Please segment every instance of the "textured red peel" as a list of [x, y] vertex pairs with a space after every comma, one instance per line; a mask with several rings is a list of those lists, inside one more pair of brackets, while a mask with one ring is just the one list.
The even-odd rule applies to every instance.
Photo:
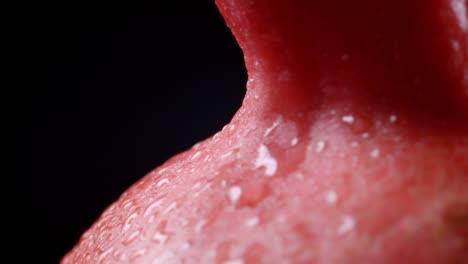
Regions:
[[249, 74], [248, 91], [243, 104], [229, 125], [213, 137], [174, 157], [136, 183], [105, 211], [100, 218], [83, 236], [79, 243], [63, 259], [62, 263], [358, 263], [468, 263], [468, 157], [467, 6], [465, 0], [393, 1], [340, 1], [218, 0], [217, 4], [243, 50]]

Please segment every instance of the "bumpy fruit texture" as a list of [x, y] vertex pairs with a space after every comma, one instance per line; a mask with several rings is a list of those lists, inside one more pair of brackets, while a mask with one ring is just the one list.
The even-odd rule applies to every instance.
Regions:
[[174, 157], [138, 181], [104, 212], [100, 218], [82, 237], [79, 243], [63, 259], [62, 263], [401, 263], [468, 263], [468, 29], [467, 4], [465, 0], [384, 1], [380, 0], [349, 1], [345, 0], [218, 0], [217, 5], [244, 52], [249, 75], [248, 89], [243, 105], [230, 124], [213, 137], [197, 144], [191, 149]]

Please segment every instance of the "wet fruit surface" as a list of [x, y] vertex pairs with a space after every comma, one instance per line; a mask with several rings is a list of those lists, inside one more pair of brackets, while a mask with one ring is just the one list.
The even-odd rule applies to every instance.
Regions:
[[275, 1], [219, 0], [217, 4], [243, 50], [249, 74], [248, 90], [243, 104], [229, 125], [213, 137], [197, 144], [191, 149], [174, 157], [136, 183], [105, 211], [101, 217], [84, 235], [76, 247], [63, 259], [63, 263], [392, 263], [468, 263], [468, 111], [468, 44], [468, 23], [466, 1], [362, 1], [352, 4], [347, 1]]

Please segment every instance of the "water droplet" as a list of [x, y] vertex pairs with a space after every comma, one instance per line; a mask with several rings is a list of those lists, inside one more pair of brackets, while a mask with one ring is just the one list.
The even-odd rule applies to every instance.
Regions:
[[135, 211], [128, 217], [124, 223], [122, 230], [122, 232], [127, 232], [131, 227], [134, 223], [135, 222], [135, 218], [139, 215], [139, 211]]
[[[144, 218], [146, 219], [149, 217], [149, 218], [149, 222], [152, 223], [154, 220], [156, 213], [157, 215], [156, 209], [159, 208], [163, 201], [163, 199], [160, 199], [149, 205], [144, 212], [143, 217]], [[148, 216], [152, 215], [150, 217]]]
[[329, 191], [325, 194], [325, 198], [327, 203], [332, 205], [336, 203], [337, 199], [337, 193], [334, 191]]
[[193, 190], [197, 189], [201, 186], [201, 182], [198, 182], [194, 184], [191, 188]]
[[194, 193], [194, 198], [197, 198], [198, 197], [203, 193], [211, 188], [211, 184], [209, 183], [208, 182], [205, 186], [198, 191]]
[[188, 241], [184, 242], [181, 246], [182, 250], [187, 250], [191, 248], [191, 243]]
[[252, 217], [250, 218], [245, 221], [245, 225], [248, 227], [252, 227], [258, 225], [259, 221], [259, 218], [257, 217]]
[[372, 125], [372, 124], [366, 116], [359, 113], [357, 113], [353, 115], [348, 115], [342, 116], [342, 120], [341, 121], [346, 124], [350, 126], [349, 127], [355, 134], [359, 134], [364, 132], [370, 129]]
[[270, 127], [266, 129], [264, 133], [264, 137], [268, 136], [282, 121], [282, 117], [280, 115], [273, 123]]
[[366, 132], [362, 134], [361, 137], [365, 139], [369, 138], [369, 133]]
[[355, 123], [354, 122], [354, 116], [350, 115], [346, 115], [342, 117], [342, 122], [352, 125], [351, 124]]
[[277, 161], [271, 155], [268, 149], [265, 145], [261, 144], [258, 150], [258, 156], [255, 162], [255, 168], [265, 167], [265, 174], [268, 176], [273, 176], [275, 173], [277, 169]]
[[325, 142], [321, 140], [322, 141], [318, 141], [316, 147], [316, 149], [315, 149], [317, 153], [321, 153], [325, 148], [326, 147], [326, 143]]
[[127, 246], [136, 240], [141, 234], [141, 228], [138, 228], [132, 232], [126, 237], [123, 239], [122, 244], [126, 246]]
[[134, 263], [142, 256], [147, 252], [147, 248], [143, 247], [135, 250], [129, 255], [129, 261], [130, 263]]
[[397, 121], [398, 117], [395, 115], [391, 115], [389, 116], [389, 120], [391, 123], [395, 123]]
[[239, 158], [240, 156], [240, 149], [239, 147], [235, 147], [231, 149], [227, 152], [221, 155], [222, 160], [223, 159], [230, 158]]
[[350, 216], [344, 216], [340, 225], [337, 229], [337, 233], [339, 234], [343, 234], [349, 232], [353, 230], [355, 226], [355, 220]]
[[133, 200], [129, 199], [130, 200], [126, 200], [122, 207], [122, 208], [126, 210], [131, 210], [128, 208], [134, 208], [135, 206], [135, 204]]
[[297, 145], [298, 141], [298, 138], [296, 137], [292, 139], [291, 142], [291, 146], [293, 146]]
[[177, 207], [177, 202], [172, 202], [163, 212], [162, 214], [164, 215]]
[[351, 147], [355, 148], [359, 146], [359, 143], [357, 141], [353, 141], [352, 143], [351, 141]]
[[119, 261], [121, 262], [119, 263], [123, 263], [127, 261], [127, 251], [125, 250], [115, 250], [113, 255], [114, 259], [118, 260]]
[[232, 204], [236, 204], [240, 198], [242, 193], [242, 189], [238, 186], [233, 186], [229, 189], [228, 194], [229, 198]]
[[463, 31], [468, 31], [468, 20], [466, 4], [466, 0], [452, 0], [451, 2], [451, 6], [454, 13], [458, 21], [458, 23], [460, 27]]
[[157, 175], [160, 175], [167, 171], [167, 167], [160, 169], [157, 173]]
[[169, 238], [171, 234], [166, 231], [167, 223], [168, 223], [167, 220], [165, 220], [161, 222], [156, 229], [151, 238], [152, 241], [157, 243], [160, 244], [164, 244]]
[[168, 184], [169, 182], [170, 181], [166, 178], [161, 179], [159, 182], [158, 180], [157, 186], [158, 188], [165, 184]]
[[168, 235], [165, 234], [157, 231], [157, 232], [154, 233], [152, 237], [152, 240], [158, 243], [163, 244], [165, 243], [168, 238]]
[[302, 174], [303, 173], [297, 172], [293, 174], [296, 179], [299, 180], [303, 180], [304, 179], [304, 175]]
[[197, 158], [202, 154], [201, 151], [197, 151], [196, 154], [195, 152], [191, 158], [191, 160], [193, 160]]
[[97, 261], [97, 263], [102, 264], [104, 264], [110, 262], [110, 258], [112, 258], [111, 254], [113, 253], [114, 249], [115, 248], [111, 247], [109, 248], [103, 252], [99, 254]]
[[370, 154], [371, 157], [374, 158], [378, 158], [380, 155], [380, 150], [377, 148], [376, 148], [372, 150]]

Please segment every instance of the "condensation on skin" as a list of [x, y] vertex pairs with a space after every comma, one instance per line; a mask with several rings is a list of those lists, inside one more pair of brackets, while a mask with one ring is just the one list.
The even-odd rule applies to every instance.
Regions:
[[137, 212], [132, 213], [129, 217], [128, 217], [124, 223], [122, 230], [122, 232], [125, 232], [129, 230], [133, 224], [134, 220], [138, 217], [139, 213]]
[[160, 207], [163, 201], [163, 199], [159, 199], [161, 200], [158, 200], [149, 205], [144, 212], [143, 215], [144, 218], [147, 218], [152, 214], [156, 212], [156, 209]]
[[278, 116], [271, 126], [266, 129], [264, 133], [264, 137], [268, 136], [274, 129], [280, 125], [283, 121], [281, 116]]
[[347, 115], [343, 116], [341, 120], [343, 120], [341, 121], [347, 124], [351, 124], [350, 125], [354, 123], [355, 119], [354, 121], [354, 116], [352, 115]]
[[355, 226], [355, 221], [353, 217], [348, 215], [347, 215], [342, 218], [341, 223], [338, 227], [337, 229], [337, 233], [340, 234], [344, 234], [349, 232], [353, 230]]
[[166, 178], [164, 178], [159, 181], [158, 182], [156, 185], [158, 188], [165, 184], [168, 184], [170, 181]]
[[200, 196], [201, 194], [210, 189], [211, 185], [209, 182], [208, 184], [207, 184], [202, 188], [198, 191], [193, 194], [193, 197], [196, 198]]
[[107, 259], [112, 256], [111, 255], [114, 251], [115, 250], [114, 247], [110, 247], [110, 248], [106, 250], [99, 255], [97, 259], [97, 263], [105, 263], [110, 260]]
[[196, 159], [202, 154], [201, 151], [197, 151], [196, 154], [195, 152], [191, 158], [191, 160], [195, 160]]
[[304, 176], [303, 174], [299, 172], [296, 172], [292, 174], [294, 178], [301, 181], [304, 180]]
[[370, 156], [373, 158], [378, 158], [380, 155], [380, 150], [377, 148], [375, 148], [371, 151]]
[[191, 190], [196, 190], [197, 189], [202, 185], [201, 182], [198, 182], [194, 184], [191, 188]]
[[148, 250], [146, 247], [141, 248], [137, 249], [130, 253], [129, 258], [129, 262], [133, 263], [138, 259], [144, 255]]
[[160, 244], [164, 244], [167, 240], [169, 236], [168, 235], [158, 231], [154, 233], [152, 237], [152, 241], [156, 242]]
[[165, 167], [161, 169], [157, 172], [157, 175], [161, 175], [167, 171], [168, 169], [169, 168]]
[[255, 162], [255, 168], [259, 168], [264, 167], [265, 169], [265, 174], [268, 176], [272, 176], [276, 173], [277, 167], [277, 162], [275, 158], [273, 158], [268, 149], [265, 145], [261, 144], [259, 148], [258, 149], [258, 156]]
[[142, 230], [139, 228], [132, 232], [127, 236], [126, 236], [122, 242], [123, 245], [127, 246], [134, 242], [139, 238], [141, 238]]
[[468, 31], [468, 21], [466, 5], [466, 0], [452, 0], [451, 2], [451, 6], [454, 13], [458, 21], [458, 23], [460, 27], [464, 32]]
[[127, 202], [126, 200], [122, 206], [122, 208], [126, 210], [130, 210], [130, 208], [135, 208], [135, 203], [131, 200], [127, 200]]
[[187, 250], [191, 248], [192, 246], [190, 242], [189, 241], [185, 241], [187, 242], [182, 243], [181, 248], [183, 250]]
[[333, 205], [337, 202], [337, 193], [334, 191], [327, 191], [325, 195], [325, 199], [328, 204]]
[[208, 162], [210, 162], [212, 159], [210, 155], [209, 154], [205, 156], [203, 160], [203, 161]]
[[299, 138], [295, 137], [291, 140], [291, 146], [294, 146], [298, 144], [298, 139]]
[[225, 153], [220, 155], [221, 159], [232, 160], [239, 159], [240, 157], [240, 146], [236, 145], [238, 146], [234, 146]]
[[195, 143], [192, 147], [192, 149], [196, 150], [199, 149], [202, 144], [201, 142], [199, 142]]
[[248, 218], [245, 222], [245, 225], [248, 227], [253, 227], [259, 224], [259, 220], [260, 221], [258, 217], [255, 216], [255, 217]]
[[242, 194], [242, 190], [241, 187], [237, 186], [232, 186], [228, 191], [228, 195], [231, 203], [234, 205], [238, 202]]
[[172, 202], [162, 213], [162, 215], [164, 215], [173, 210], [177, 207], [177, 202]]
[[318, 141], [316, 145], [315, 151], [318, 153], [324, 152], [323, 151], [326, 147], [326, 142], [321, 140], [322, 141]]

